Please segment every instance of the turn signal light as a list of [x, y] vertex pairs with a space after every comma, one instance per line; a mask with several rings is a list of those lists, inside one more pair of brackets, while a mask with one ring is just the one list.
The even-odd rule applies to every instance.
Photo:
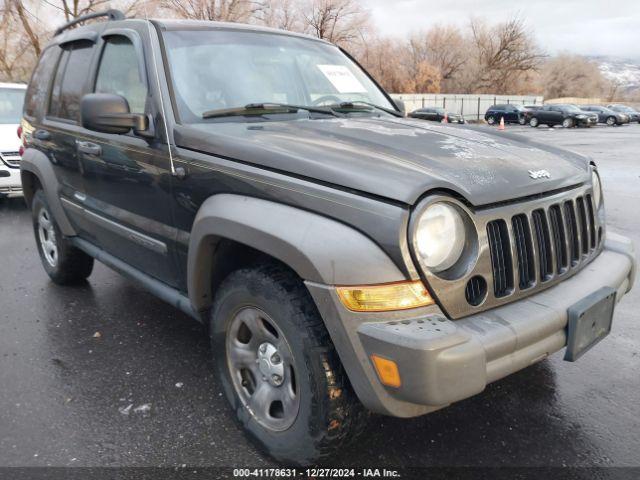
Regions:
[[344, 306], [351, 311], [362, 312], [377, 312], [399, 310], [403, 310], [432, 305], [434, 301], [422, 282], [418, 281], [412, 281], [377, 285], [336, 287], [337, 293]]
[[397, 388], [401, 387], [401, 381], [399, 371], [396, 363], [392, 360], [381, 357], [373, 354], [371, 358], [377, 374], [382, 384], [390, 387]]

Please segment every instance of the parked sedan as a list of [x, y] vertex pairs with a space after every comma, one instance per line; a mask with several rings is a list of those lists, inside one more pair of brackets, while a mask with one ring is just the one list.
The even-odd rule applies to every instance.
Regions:
[[636, 122], [640, 123], [640, 112], [631, 107], [625, 105], [617, 104], [606, 105], [607, 107], [616, 112], [622, 113], [628, 115], [630, 122]]
[[597, 124], [598, 118], [597, 114], [584, 111], [574, 105], [568, 104], [548, 104], [535, 111], [531, 112], [531, 116], [529, 122], [529, 126], [536, 127], [542, 124], [550, 126], [561, 125], [566, 128], [570, 128], [576, 126], [591, 126]]
[[609, 108], [601, 106], [595, 105], [581, 105], [580, 108], [584, 111], [592, 112], [598, 114], [598, 123], [605, 123], [610, 126], [619, 125], [629, 123], [630, 119], [628, 114], [623, 113], [614, 111]]
[[493, 125], [499, 123], [501, 118], [503, 118], [505, 123], [518, 123], [522, 125], [526, 124], [529, 118], [529, 111], [520, 105], [506, 104], [498, 104], [490, 107], [485, 114], [485, 119], [489, 125]]
[[447, 121], [451, 123], [455, 123], [464, 124], [465, 121], [462, 115], [450, 112], [446, 112], [444, 108], [434, 107], [425, 107], [411, 112], [408, 116], [413, 118], [417, 118], [427, 120], [440, 122], [444, 119], [446, 114]]

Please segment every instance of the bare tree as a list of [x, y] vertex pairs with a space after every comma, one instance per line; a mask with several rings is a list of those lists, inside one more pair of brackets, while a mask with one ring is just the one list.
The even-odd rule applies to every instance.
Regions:
[[440, 81], [443, 92], [453, 89], [459, 74], [466, 64], [468, 56], [467, 46], [464, 37], [458, 28], [454, 26], [436, 25], [428, 31], [414, 34], [409, 38], [409, 47], [416, 62], [427, 62], [439, 70], [441, 79]]
[[471, 61], [474, 69], [472, 82], [468, 86], [468, 90], [479, 93], [484, 92], [501, 93], [509, 91], [509, 85], [523, 72], [527, 72], [538, 69], [544, 57], [532, 37], [527, 31], [523, 21], [517, 17], [500, 24], [491, 27], [485, 22], [474, 18], [470, 23], [471, 41], [470, 47], [473, 54]]
[[166, 3], [166, 8], [183, 18], [190, 19], [217, 21], [240, 22], [247, 22], [255, 18], [258, 13], [262, 11], [264, 7], [263, 2], [256, 0], [168, 0]]
[[596, 64], [578, 55], [561, 54], [556, 57], [547, 61], [542, 70], [542, 78], [545, 88], [545, 97], [550, 98], [573, 97], [598, 97], [604, 93], [606, 89], [606, 81]]
[[[4, 0], [3, 5], [0, 9], [1, 20], [0, 29], [0, 73], [5, 80], [20, 81], [27, 81], [44, 46], [59, 23], [71, 20], [79, 16], [113, 7], [118, 7], [130, 13], [141, 6], [139, 1], [131, 0], [123, 0], [112, 2], [105, 0]], [[151, 12], [159, 0], [147, 0]]]
[[296, 31], [300, 32], [304, 31], [304, 25], [300, 9], [299, 1], [295, 0], [265, 0], [261, 13], [258, 19], [259, 22], [269, 27], [292, 31]]
[[307, 31], [314, 36], [345, 47], [360, 40], [369, 26], [369, 13], [365, 10], [354, 0], [307, 0], [302, 15]]

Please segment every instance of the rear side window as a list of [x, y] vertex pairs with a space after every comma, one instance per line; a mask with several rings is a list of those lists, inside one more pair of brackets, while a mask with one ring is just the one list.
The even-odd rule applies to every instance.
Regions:
[[132, 43], [128, 38], [120, 36], [109, 37], [106, 43], [103, 52], [96, 81], [95, 92], [121, 95], [128, 101], [131, 111], [135, 113], [144, 113], [147, 93], [147, 88], [141, 77], [138, 56]]
[[53, 46], [44, 51], [41, 56], [38, 64], [33, 74], [27, 90], [25, 106], [25, 114], [30, 117], [35, 117], [38, 107], [46, 103], [51, 77], [55, 68], [59, 53], [59, 47]]
[[80, 103], [84, 90], [89, 71], [93, 50], [93, 44], [88, 42], [79, 42], [64, 50], [54, 82], [49, 112], [50, 115], [59, 118], [71, 120], [77, 122], [79, 117]]

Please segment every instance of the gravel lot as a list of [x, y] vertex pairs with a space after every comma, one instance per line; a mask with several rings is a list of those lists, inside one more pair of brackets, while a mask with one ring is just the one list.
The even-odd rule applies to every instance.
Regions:
[[[0, 200], [0, 453], [0, 466], [169, 466], [178, 465], [240, 467], [274, 466], [252, 447], [234, 423], [213, 375], [208, 344], [202, 326], [98, 263], [87, 285], [65, 289], [48, 282], [37, 255], [28, 212], [20, 200]], [[368, 467], [479, 466], [640, 466], [640, 284], [618, 306], [611, 335], [575, 364], [563, 362], [562, 353], [488, 387], [484, 393], [427, 416], [410, 420], [373, 416], [366, 436], [357, 446], [333, 462], [337, 466], [355, 465]], [[508, 126], [507, 130], [593, 156], [600, 166], [610, 229], [631, 237], [640, 247], [640, 125], [570, 130]]]

